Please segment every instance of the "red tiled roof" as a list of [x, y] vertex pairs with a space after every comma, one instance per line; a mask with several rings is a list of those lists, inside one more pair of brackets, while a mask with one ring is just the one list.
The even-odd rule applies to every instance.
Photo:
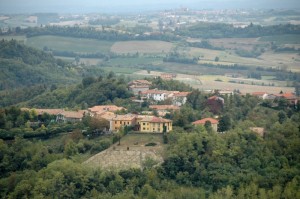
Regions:
[[212, 125], [213, 124], [218, 124], [219, 123], [218, 120], [211, 118], [205, 118], [200, 120], [199, 120], [192, 123], [193, 124], [203, 124], [203, 125], [207, 122], [205, 121], [210, 121]]
[[174, 96], [179, 97], [185, 97], [191, 93], [192, 92], [180, 92], [178, 93], [174, 93]]
[[278, 97], [282, 97], [288, 99], [292, 99], [297, 97], [292, 93], [286, 93], [277, 95]]
[[158, 117], [152, 116], [147, 116], [149, 117], [144, 117], [141, 121], [141, 122], [145, 122], [158, 123], [162, 123], [173, 122], [170, 120]]
[[58, 114], [60, 114], [67, 118], [74, 118], [79, 119], [83, 118], [84, 114], [84, 112], [82, 111], [64, 111], [60, 113]]
[[98, 112], [109, 111], [114, 112], [120, 110], [125, 109], [124, 107], [120, 107], [113, 105], [103, 105], [101, 106], [95, 106], [88, 109], [89, 111], [94, 112]]

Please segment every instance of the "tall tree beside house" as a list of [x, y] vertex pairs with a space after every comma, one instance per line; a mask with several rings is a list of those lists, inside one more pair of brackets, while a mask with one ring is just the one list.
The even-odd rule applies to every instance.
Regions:
[[204, 126], [207, 132], [212, 132], [213, 128], [212, 130], [212, 125], [210, 121], [209, 120], [205, 122]]
[[230, 129], [231, 125], [231, 120], [229, 116], [228, 115], [224, 115], [224, 117], [223, 115], [219, 121], [218, 128], [218, 132], [224, 132]]

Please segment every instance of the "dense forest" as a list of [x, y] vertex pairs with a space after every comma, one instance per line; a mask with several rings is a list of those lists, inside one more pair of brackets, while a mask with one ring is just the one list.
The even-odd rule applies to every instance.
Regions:
[[[46, 113], [39, 116], [35, 110], [21, 110], [20, 107], [40, 108], [62, 108], [68, 110], [86, 109], [95, 105], [115, 104], [126, 108], [118, 114], [139, 113], [146, 111], [156, 112], [149, 108], [150, 100], [140, 104], [132, 101], [133, 93], [127, 89], [127, 85], [130, 79], [112, 72], [107, 73], [100, 69], [76, 66], [59, 59], [55, 59], [50, 52], [37, 50], [21, 44], [14, 40], [8, 41], [1, 40], [0, 45], [0, 198], [100, 198], [164, 199], [175, 198], [207, 199], [230, 198], [291, 199], [300, 198], [300, 102], [292, 104], [282, 97], [268, 102], [251, 95], [241, 95], [237, 92], [231, 95], [221, 96], [218, 92], [207, 94], [175, 80], [147, 79], [152, 82], [151, 88], [167, 90], [189, 91], [186, 104], [176, 111], [167, 113], [165, 117], [173, 121], [173, 132], [162, 135], [164, 142], [164, 163], [155, 166], [148, 162], [143, 163], [142, 169], [108, 170], [90, 167], [82, 163], [88, 158], [108, 148], [131, 132], [127, 129], [118, 134], [105, 135], [97, 133], [110, 125], [108, 121], [84, 115], [82, 121], [74, 123], [57, 123], [54, 116]], [[254, 37], [277, 34], [299, 34], [299, 27], [290, 24], [264, 27], [251, 24], [243, 30], [230, 25], [201, 23], [183, 30], [178, 30], [180, 35], [209, 38], [230, 37]], [[180, 39], [172, 33], [167, 33], [147, 36], [130, 33], [121, 33], [109, 30], [97, 31], [93, 28], [65, 27], [47, 26], [41, 27], [15, 30], [17, 35], [26, 33], [28, 37], [45, 34], [109, 40], [153, 39], [171, 41]], [[210, 69], [238, 70], [246, 73], [253, 78], [260, 79], [262, 75], [274, 75], [277, 79], [294, 81], [297, 95], [299, 95], [300, 79], [299, 73], [270, 68], [257, 67], [255, 71], [240, 65], [227, 66], [207, 64]], [[197, 64], [198, 58], [182, 57], [178, 54], [171, 52], [162, 61]], [[209, 123], [202, 126], [196, 126], [191, 123], [202, 118], [216, 117], [220, 122], [216, 133]], [[187, 45], [196, 47], [213, 48], [207, 41]], [[223, 97], [224, 102], [209, 103], [208, 99], [213, 96]], [[253, 127], [263, 128], [263, 133], [259, 134], [253, 131]], [[98, 56], [105, 59], [105, 55], [100, 53], [85, 56]], [[166, 99], [158, 104], [171, 104]], [[98, 25], [101, 20], [89, 21]], [[130, 30], [139, 32], [143, 27]], [[115, 23], [115, 19], [111, 19], [107, 23]]]
[[13, 40], [9, 41], [3, 40], [0, 43], [0, 71], [1, 69], [0, 78], [0, 90], [16, 88], [23, 86], [32, 86], [38, 84], [50, 84], [71, 82], [75, 82], [74, 80], [77, 74], [69, 70], [69, 64], [64, 61], [60, 59], [55, 59], [52, 55], [39, 50], [28, 47]]
[[[193, 127], [189, 123], [199, 116], [209, 116], [211, 110], [206, 108], [206, 95], [194, 89], [188, 99], [188, 103], [177, 113], [170, 115], [174, 121], [174, 130], [167, 135], [168, 139], [165, 161], [162, 165], [153, 168], [146, 165], [143, 170], [135, 169], [116, 171], [107, 171], [82, 165], [76, 158], [85, 154], [93, 154], [103, 150], [116, 141], [115, 137], [101, 137], [89, 139], [77, 129], [95, 125], [93, 121], [87, 119], [76, 125], [63, 124], [58, 126], [51, 123], [51, 119], [48, 115], [43, 116], [44, 125], [35, 129], [35, 133], [44, 133], [44, 139], [28, 139], [22, 138], [26, 125], [26, 120], [30, 121], [36, 117], [34, 112], [23, 112], [16, 108], [1, 110], [0, 128], [14, 132], [15, 140], [11, 142], [0, 141], [1, 159], [0, 170], [1, 168], [0, 192], [1, 198], [35, 198], [39, 197], [68, 198], [210, 198], [299, 198], [300, 183], [299, 162], [300, 141], [299, 110], [294, 107], [282, 106], [275, 108], [264, 107], [257, 97], [235, 95], [226, 97], [224, 106], [219, 113], [223, 122], [222, 133], [214, 132], [209, 126], [201, 127]], [[265, 136], [260, 136], [249, 129], [254, 126], [259, 126], [265, 128]], [[59, 135], [64, 137], [54, 144], [49, 141]], [[164, 86], [169, 83], [160, 81]], [[73, 131], [67, 135], [62, 133]]]
[[99, 75], [104, 72], [100, 69], [89, 67], [82, 68], [60, 59], [55, 59], [51, 53], [32, 48], [20, 43], [15, 40], [0, 40], [0, 90], [8, 90], [4, 92], [0, 92], [0, 95], [15, 92], [11, 89], [21, 89], [19, 88], [27, 89], [30, 87], [34, 88], [37, 86], [43, 86], [46, 88], [54, 87], [59, 84], [70, 84], [78, 82], [85, 76], [95, 75]]

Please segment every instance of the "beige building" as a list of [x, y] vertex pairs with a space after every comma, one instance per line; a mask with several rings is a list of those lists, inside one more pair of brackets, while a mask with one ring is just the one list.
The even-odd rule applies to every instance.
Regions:
[[133, 115], [130, 114], [126, 115], [117, 115], [113, 118], [110, 121], [110, 130], [112, 131], [116, 131], [123, 127], [128, 126], [130, 126], [134, 127], [136, 123], [136, 115]]
[[172, 121], [167, 119], [162, 118], [153, 116], [148, 116], [140, 117], [140, 115], [137, 119], [137, 124], [139, 128], [137, 130], [141, 132], [146, 132], [163, 133], [165, 127], [166, 131], [167, 132], [173, 131], [172, 130]]
[[194, 125], [200, 125], [204, 126], [206, 122], [210, 122], [213, 130], [217, 132], [218, 126], [218, 122], [219, 124], [218, 120], [211, 118], [205, 118], [200, 120], [199, 120], [192, 123]]
[[127, 110], [123, 107], [119, 107], [114, 105], [102, 105], [100, 106], [96, 106], [89, 108], [88, 109], [89, 115], [93, 117], [99, 115], [100, 115], [105, 112], [109, 111], [110, 112], [114, 112], [123, 110]]

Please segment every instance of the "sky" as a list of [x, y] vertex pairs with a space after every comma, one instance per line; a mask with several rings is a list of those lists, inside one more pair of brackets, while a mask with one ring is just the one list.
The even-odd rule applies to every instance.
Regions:
[[196, 9], [234, 9], [238, 8], [277, 9], [281, 8], [288, 9], [295, 9], [300, 8], [300, 0], [0, 0], [0, 13], [22, 13], [45, 12], [72, 13], [107, 12], [107, 13], [112, 12], [140, 12], [158, 10], [179, 8], [180, 7], [186, 7]]

